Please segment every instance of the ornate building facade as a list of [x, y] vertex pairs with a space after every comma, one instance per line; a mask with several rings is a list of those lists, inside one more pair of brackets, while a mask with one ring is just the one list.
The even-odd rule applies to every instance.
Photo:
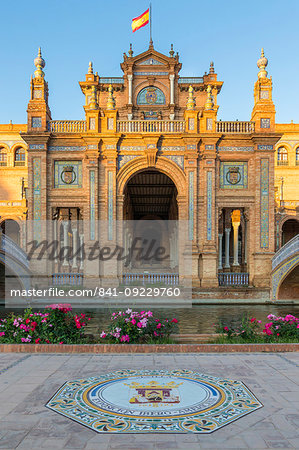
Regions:
[[[0, 127], [0, 143], [1, 221], [12, 219], [19, 223], [25, 218], [36, 221], [54, 220], [57, 224], [56, 232], [65, 237], [70, 233], [77, 246], [81, 241], [80, 223], [89, 222], [89, 234], [83, 238], [88, 246], [97, 238], [96, 220], [102, 220], [107, 222], [107, 238], [109, 242], [109, 227], [114, 221], [151, 219], [166, 220], [183, 220], [188, 222], [188, 243], [192, 251], [192, 281], [194, 287], [211, 288], [240, 285], [269, 289], [272, 257], [282, 243], [282, 216], [289, 215], [286, 195], [293, 197], [292, 202], [299, 201], [297, 190], [284, 191], [283, 199], [279, 198], [278, 191], [282, 177], [289, 180], [290, 172], [286, 176], [279, 172], [287, 167], [279, 164], [282, 145], [289, 150], [299, 136], [296, 126], [275, 124], [275, 108], [272, 98], [272, 81], [266, 70], [268, 62], [263, 53], [257, 63], [259, 70], [254, 87], [254, 104], [250, 122], [225, 122], [217, 119], [218, 99], [223, 83], [219, 81], [212, 62], [208, 73], [200, 77], [180, 77], [182, 65], [172, 47], [168, 55], [157, 52], [151, 42], [148, 50], [134, 57], [132, 47], [121, 62], [122, 77], [104, 78], [95, 73], [91, 63], [84, 81], [79, 83], [84, 97], [85, 121], [52, 120], [48, 102], [48, 87], [43, 70], [45, 63], [40, 52], [35, 61], [36, 70], [31, 85], [27, 125], [9, 125]], [[84, 269], [77, 260], [52, 269], [56, 273], [83, 273]], [[298, 173], [296, 167], [299, 152], [292, 156], [293, 184]]]

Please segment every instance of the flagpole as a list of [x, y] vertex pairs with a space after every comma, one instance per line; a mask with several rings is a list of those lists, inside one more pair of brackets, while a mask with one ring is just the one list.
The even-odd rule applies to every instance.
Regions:
[[150, 14], [150, 45], [152, 45], [152, 7], [151, 2], [149, 8], [150, 12], [149, 10]]

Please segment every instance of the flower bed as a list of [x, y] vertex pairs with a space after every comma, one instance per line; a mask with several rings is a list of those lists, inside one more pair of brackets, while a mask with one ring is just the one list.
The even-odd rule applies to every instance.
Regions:
[[73, 315], [71, 305], [67, 304], [54, 304], [47, 306], [42, 312], [33, 312], [31, 308], [26, 309], [22, 315], [11, 314], [6, 318], [0, 320], [0, 343], [14, 343], [51, 344], [74, 344], [84, 342], [84, 335], [83, 330], [90, 318], [86, 318], [86, 314]]
[[270, 320], [263, 325], [261, 321], [254, 318], [250, 318], [243, 316], [242, 320], [238, 323], [224, 323], [220, 322], [216, 327], [216, 332], [223, 335], [217, 339], [217, 342], [263, 342], [267, 343], [284, 342], [299, 342], [299, 318], [289, 314], [284, 317], [278, 317], [272, 314], [271, 314], [266, 317]]
[[139, 312], [128, 309], [125, 311], [114, 312], [111, 317], [111, 323], [109, 326], [107, 331], [103, 331], [100, 336], [102, 340], [108, 341], [110, 343], [166, 343], [170, 341], [170, 334], [176, 333], [178, 320], [176, 318], [170, 319], [160, 319], [154, 316], [153, 312], [149, 311], [143, 311]]

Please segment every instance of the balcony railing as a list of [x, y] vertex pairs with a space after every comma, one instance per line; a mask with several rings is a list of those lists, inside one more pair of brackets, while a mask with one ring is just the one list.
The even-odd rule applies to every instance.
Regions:
[[150, 284], [156, 284], [175, 285], [179, 285], [179, 273], [128, 273], [123, 275], [123, 283], [126, 285], [137, 284], [141, 285]]
[[100, 77], [99, 79], [99, 83], [106, 84], [124, 84], [124, 80], [123, 77]]
[[234, 287], [243, 286], [248, 286], [249, 284], [249, 274], [247, 273], [231, 273], [228, 272], [224, 273], [218, 273], [218, 278], [219, 286], [236, 286]]
[[288, 164], [288, 160], [278, 160], [277, 163], [278, 166], [288, 166], [289, 162]]
[[178, 82], [178, 84], [194, 84], [203, 83], [203, 77], [179, 77]]
[[219, 121], [217, 122], [216, 123], [216, 130], [217, 132], [226, 133], [253, 133], [255, 130], [255, 123], [250, 121]]
[[83, 274], [81, 273], [54, 273], [52, 276], [52, 282], [54, 286], [60, 286], [65, 285], [78, 286], [83, 284]]
[[153, 120], [122, 120], [117, 122], [117, 131], [123, 133], [183, 133], [185, 130], [185, 121], [175, 120], [176, 121]]
[[48, 124], [48, 131], [55, 133], [75, 133], [86, 132], [86, 121], [82, 120], [70, 121], [72, 120], [57, 120], [55, 121], [49, 121]]

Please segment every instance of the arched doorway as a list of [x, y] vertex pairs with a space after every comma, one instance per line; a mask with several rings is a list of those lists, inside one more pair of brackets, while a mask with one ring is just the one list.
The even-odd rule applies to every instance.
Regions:
[[299, 234], [299, 221], [296, 219], [288, 219], [283, 223], [282, 228], [282, 246], [284, 245], [298, 234]]
[[297, 265], [286, 277], [281, 284], [279, 288], [278, 295], [278, 299], [283, 300], [295, 299], [299, 299], [299, 265]]
[[[124, 205], [123, 216], [125, 220], [124, 239], [125, 245], [127, 249], [132, 248], [132, 244], [138, 240], [138, 244], [142, 249], [143, 258], [139, 260], [133, 258], [129, 268], [130, 271], [149, 273], [174, 273], [177, 269], [178, 242], [177, 235], [176, 222], [178, 218], [177, 189], [173, 181], [165, 174], [157, 170], [148, 170], [139, 171], [128, 180], [124, 190]], [[164, 253], [160, 258], [154, 257], [160, 251], [157, 249], [163, 249]]]
[[10, 219], [6, 219], [1, 223], [1, 227], [2, 233], [9, 237], [11, 239], [17, 244], [19, 245], [20, 243], [20, 227], [18, 223], [14, 220]]

